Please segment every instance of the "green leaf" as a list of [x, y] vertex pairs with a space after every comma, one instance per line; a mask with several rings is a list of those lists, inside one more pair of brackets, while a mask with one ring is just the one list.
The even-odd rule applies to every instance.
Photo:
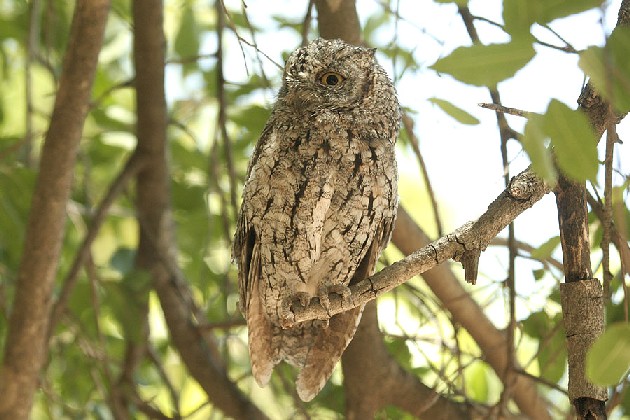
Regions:
[[595, 8], [601, 6], [602, 0], [530, 0], [526, 1], [520, 0], [503, 0], [503, 14], [504, 26], [507, 32], [514, 35], [515, 34], [529, 32], [533, 23], [546, 24], [556, 19], [561, 18]]
[[534, 269], [533, 271], [532, 269], [532, 274], [535, 280], [537, 281], [542, 279], [546, 273], [546, 270], [544, 269]]
[[449, 55], [438, 60], [431, 68], [441, 73], [449, 74], [461, 82], [478, 86], [494, 86], [498, 83], [511, 77], [534, 57], [535, 52], [530, 38], [514, 40], [507, 44], [476, 45], [457, 48]]
[[114, 253], [110, 259], [110, 266], [115, 269], [119, 272], [124, 275], [130, 272], [133, 268], [134, 263], [136, 255], [135, 250], [124, 247], [119, 247]]
[[610, 326], [597, 340], [589, 350], [587, 356], [587, 363], [586, 369], [588, 378], [595, 384], [603, 386], [612, 386], [619, 383], [628, 373], [630, 369], [630, 325], [624, 322], [620, 322]]
[[488, 372], [488, 367], [483, 361], [476, 360], [470, 364], [466, 370], [465, 380], [466, 384], [467, 396], [473, 400], [478, 401], [487, 401], [489, 393]]
[[195, 16], [191, 7], [189, 5], [184, 11], [180, 23], [179, 29], [175, 38], [174, 45], [175, 52], [181, 57], [197, 56], [199, 49], [199, 30]]
[[538, 23], [545, 24], [550, 22], [556, 19], [579, 13], [598, 7], [600, 7], [603, 2], [602, 0], [537, 0], [536, 2], [539, 7], [537, 21]]
[[537, 355], [537, 359], [542, 377], [549, 381], [555, 383], [564, 375], [567, 355], [566, 350], [564, 329], [561, 324], [558, 329], [557, 326], [561, 321], [561, 315], [550, 317], [545, 311], [540, 311], [532, 314], [522, 322], [523, 330], [526, 334], [535, 339], [539, 340], [539, 349]]
[[541, 245], [536, 249], [531, 252], [531, 257], [538, 260], [542, 260], [550, 257], [552, 253], [557, 247], [560, 243], [560, 236], [554, 236]]
[[411, 361], [412, 357], [407, 344], [407, 340], [403, 338], [393, 337], [385, 340], [385, 344], [388, 351], [401, 366], [406, 369], [411, 369]]
[[107, 300], [103, 302], [114, 314], [124, 332], [125, 338], [134, 342], [137, 342], [142, 339], [142, 330], [145, 320], [151, 283], [151, 278], [148, 272], [138, 269], [133, 269], [124, 276], [121, 281], [112, 281], [104, 282], [103, 285], [107, 295]]
[[433, 97], [429, 99], [429, 101], [440, 107], [443, 111], [459, 122], [463, 124], [470, 125], [474, 125], [479, 124], [479, 120], [464, 110], [456, 106], [450, 102], [445, 100]]
[[591, 47], [580, 54], [579, 66], [589, 77], [599, 92], [614, 105], [618, 112], [622, 113], [630, 111], [630, 53], [630, 28], [618, 27], [608, 39], [605, 47]]
[[543, 127], [544, 131], [551, 139], [560, 169], [567, 175], [577, 181], [595, 180], [598, 169], [597, 143], [591, 127], [586, 118], [581, 112], [572, 109], [554, 98], [550, 103], [544, 118]]
[[503, 0], [503, 18], [505, 30], [510, 34], [523, 33], [529, 33], [531, 26], [536, 20], [539, 13], [540, 5], [538, 1], [534, 0], [525, 1], [519, 0]]
[[523, 135], [521, 138], [521, 142], [532, 163], [532, 169], [542, 178], [551, 185], [555, 185], [557, 178], [557, 174], [551, 153], [546, 144], [548, 137], [544, 132], [544, 117], [535, 114], [530, 116], [526, 124]]

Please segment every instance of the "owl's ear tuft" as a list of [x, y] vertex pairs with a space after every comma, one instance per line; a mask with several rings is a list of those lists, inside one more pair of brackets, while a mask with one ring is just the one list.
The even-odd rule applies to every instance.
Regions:
[[376, 48], [368, 48], [368, 51], [372, 57], [374, 57], [377, 50]]

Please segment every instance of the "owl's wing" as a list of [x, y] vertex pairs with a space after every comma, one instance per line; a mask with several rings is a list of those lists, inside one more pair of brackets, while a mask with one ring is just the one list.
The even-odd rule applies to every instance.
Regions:
[[[233, 259], [237, 262], [238, 270], [239, 307], [247, 322], [249, 347], [253, 375], [260, 386], [265, 386], [268, 382], [275, 364], [272, 353], [271, 342], [273, 333], [272, 326], [265, 313], [260, 295], [259, 283], [261, 274], [261, 267], [260, 244], [255, 229], [248, 220], [245, 209], [241, 208], [237, 224], [232, 253]], [[248, 178], [258, 159], [260, 152], [268, 139], [271, 132], [271, 125], [267, 124], [256, 146], [249, 165], [247, 173]]]
[[[299, 397], [304, 401], [309, 401], [315, 397], [324, 386], [345, 349], [352, 339], [360, 321], [364, 305], [336, 315], [330, 318], [328, 328], [322, 329], [308, 355], [304, 366], [298, 375], [296, 386]], [[379, 255], [389, 241], [393, 227], [394, 219], [383, 220], [376, 233], [374, 239], [360, 264], [357, 268], [350, 282], [351, 285], [368, 277], [373, 274]]]
[[238, 260], [239, 270], [238, 278], [241, 310], [247, 321], [249, 349], [253, 376], [260, 386], [265, 386], [270, 379], [274, 365], [271, 343], [273, 333], [271, 324], [265, 313], [259, 293], [259, 285], [261, 269], [260, 250], [260, 244], [256, 239], [256, 233], [252, 226], [248, 228], [244, 215], [241, 213], [238, 224], [234, 247], [234, 256]]
[[[247, 216], [245, 207], [247, 204], [246, 190], [243, 199], [243, 204], [239, 212], [232, 250], [232, 258], [237, 263], [238, 269], [239, 305], [244, 316], [247, 316], [248, 308], [248, 303], [251, 298], [251, 292], [253, 285], [257, 280], [260, 273], [260, 261], [259, 248], [256, 247], [257, 243], [257, 239], [255, 230]], [[261, 151], [268, 140], [272, 131], [272, 125], [268, 122], [255, 146], [253, 153], [248, 166], [246, 178], [248, 181], [252, 170], [258, 161]], [[256, 265], [252, 262], [255, 257], [257, 261]]]

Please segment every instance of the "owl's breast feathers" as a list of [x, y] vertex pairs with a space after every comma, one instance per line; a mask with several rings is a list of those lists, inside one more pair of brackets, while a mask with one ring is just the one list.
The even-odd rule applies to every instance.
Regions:
[[301, 292], [316, 297], [323, 287], [356, 282], [372, 274], [378, 257], [389, 240], [395, 217], [397, 202], [397, 176], [393, 141], [388, 138], [360, 139], [352, 129], [340, 130], [333, 127], [322, 126], [298, 131], [305, 133], [301, 136], [293, 135], [291, 130], [273, 129], [265, 132], [245, 186], [234, 253], [239, 265], [239, 284], [242, 308], [248, 321], [253, 374], [261, 385], [268, 381], [274, 365], [284, 359], [302, 368], [297, 387], [308, 400], [320, 390], [353, 335], [362, 311], [362, 307], [332, 317], [327, 328], [313, 321], [282, 330], [279, 326], [279, 317], [287, 298]]
[[339, 130], [334, 127], [320, 126], [296, 131], [307, 133], [301, 136], [289, 134], [294, 131], [278, 129], [271, 130], [252, 169], [244, 191], [243, 215], [249, 227], [255, 230], [261, 253], [261, 275], [267, 282], [263, 295], [269, 315], [274, 321], [286, 293], [304, 292], [316, 297], [321, 285], [348, 284], [356, 268], [366, 254], [380, 224], [392, 224], [397, 199], [396, 186], [396, 174], [392, 143], [388, 139], [378, 138], [368, 141], [358, 138], [352, 129]]

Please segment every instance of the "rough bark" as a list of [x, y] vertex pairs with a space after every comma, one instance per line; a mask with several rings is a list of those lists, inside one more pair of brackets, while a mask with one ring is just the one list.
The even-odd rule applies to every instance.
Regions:
[[[565, 284], [561, 286], [563, 312], [565, 320], [569, 369], [569, 396], [575, 407], [579, 419], [606, 419], [605, 403], [607, 396], [607, 388], [596, 386], [587, 380], [585, 373], [586, 351], [604, 330], [604, 316], [603, 293], [598, 280], [592, 278], [592, 271], [590, 265], [590, 246], [588, 232], [586, 189], [584, 183], [577, 183], [560, 174], [558, 184], [555, 190], [558, 212], [565, 278]], [[610, 104], [605, 100], [589, 81], [578, 98], [579, 107], [588, 118], [597, 139], [601, 137], [607, 127], [618, 123], [624, 116], [612, 112]], [[628, 26], [630, 22], [630, 0], [623, 0], [619, 11], [617, 25], [615, 29]]]
[[170, 194], [166, 136], [167, 114], [164, 91], [165, 40], [163, 30], [163, 6], [161, 0], [135, 0], [133, 4], [134, 30], [134, 61], [136, 69], [137, 130], [138, 144], [136, 153], [147, 158], [147, 163], [138, 174], [136, 204], [140, 229], [137, 263], [151, 273], [154, 287], [159, 298], [172, 340], [189, 372], [198, 382], [214, 405], [228, 416], [238, 419], [260, 419], [266, 417], [252, 402], [243, 395], [228, 377], [222, 362], [217, 356], [216, 344], [210, 335], [202, 335], [195, 320], [196, 311], [191, 296], [191, 292], [181, 276], [174, 257], [176, 253], [172, 217], [170, 211]]
[[607, 388], [592, 384], [586, 377], [585, 372], [587, 350], [604, 331], [604, 316], [603, 291], [598, 280], [592, 278], [592, 271], [590, 265], [590, 248], [585, 185], [568, 179], [561, 173], [555, 190], [562, 248], [565, 283], [561, 285], [561, 300], [567, 340], [567, 349], [569, 373], [569, 398], [574, 404], [579, 419], [606, 419], [605, 404], [607, 397]]
[[38, 386], [38, 377], [48, 352], [47, 339], [54, 280], [58, 266], [66, 219], [66, 204], [71, 191], [75, 161], [85, 119], [88, 112], [92, 85], [110, 4], [109, 0], [79, 0], [76, 4], [61, 76], [52, 115], [42, 151], [39, 172], [31, 207], [22, 258], [18, 273], [13, 309], [10, 316], [4, 356], [0, 374], [0, 418], [27, 419], [31, 408], [34, 394]]
[[351, 44], [360, 45], [362, 44], [361, 30], [357, 12], [354, 0], [316, 0], [315, 4], [318, 15], [318, 29], [321, 37], [327, 39], [341, 39]]

